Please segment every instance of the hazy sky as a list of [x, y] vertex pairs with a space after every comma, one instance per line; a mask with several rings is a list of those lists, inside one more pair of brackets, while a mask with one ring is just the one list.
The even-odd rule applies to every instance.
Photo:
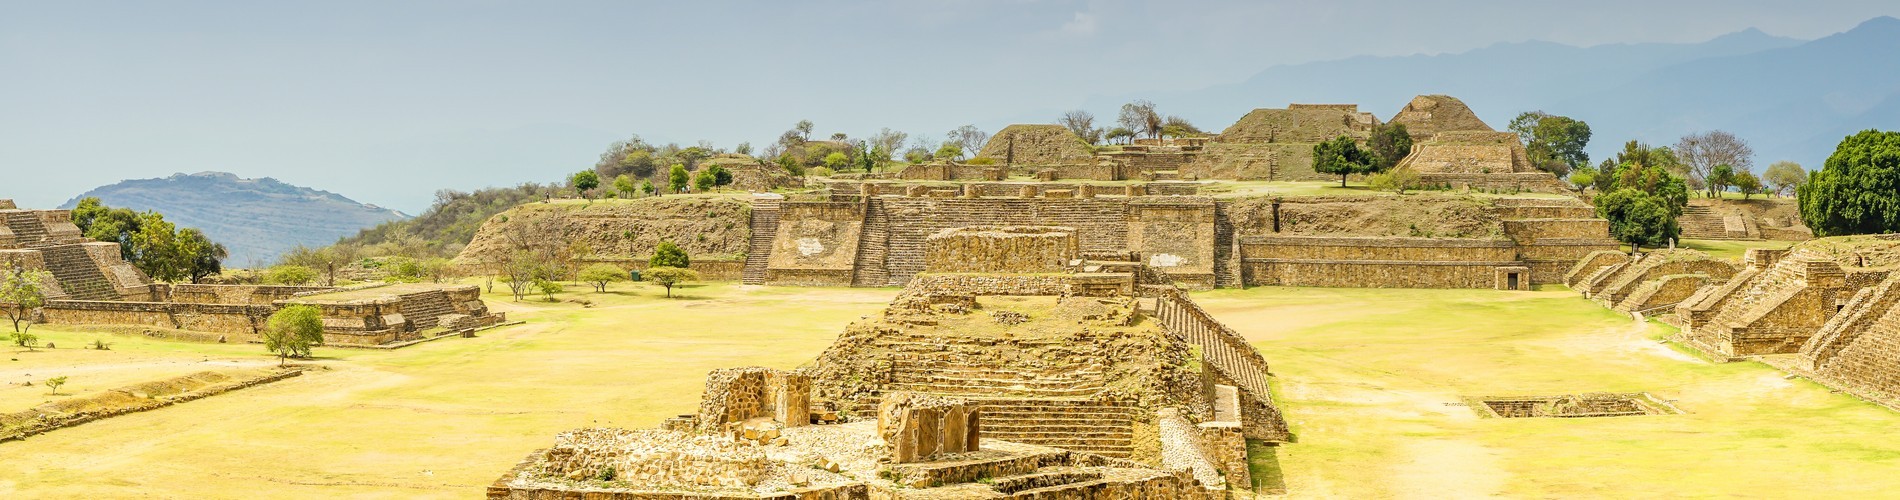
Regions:
[[[50, 207], [93, 187], [121, 180], [211, 170], [272, 177], [415, 213], [426, 207], [434, 191], [551, 180], [590, 165], [607, 143], [635, 132], [655, 142], [767, 143], [799, 119], [812, 119], [819, 133], [867, 135], [882, 127], [933, 135], [971, 122], [990, 130], [1013, 121], [1045, 121], [1093, 96], [1198, 88], [1241, 80], [1269, 66], [1355, 56], [1458, 52], [1501, 42], [1545, 40], [1575, 45], [1645, 42], [1695, 42], [1754, 26], [1777, 36], [1811, 39], [1848, 29], [1872, 16], [1900, 14], [1900, 2], [1889, 0], [1796, 1], [1718, 0], [1469, 1], [1168, 1], [655, 2], [585, 1], [36, 2], [0, 0], [0, 195], [33, 207]], [[1238, 111], [1285, 101], [1264, 95], [1259, 102], [1233, 103]], [[1216, 130], [1232, 117], [1191, 117]], [[1370, 108], [1387, 115], [1402, 102]]]

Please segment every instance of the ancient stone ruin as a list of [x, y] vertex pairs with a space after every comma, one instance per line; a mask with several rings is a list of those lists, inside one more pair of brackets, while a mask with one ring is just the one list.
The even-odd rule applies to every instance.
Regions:
[[1247, 481], [1246, 439], [1285, 443], [1292, 437], [1270, 395], [1266, 362], [1244, 339], [1205, 313], [1156, 269], [1138, 261], [1105, 259], [1079, 252], [1074, 228], [992, 226], [939, 229], [928, 240], [921, 271], [883, 313], [853, 324], [822, 356], [797, 370], [735, 369], [711, 372], [698, 413], [670, 419], [658, 430], [584, 429], [561, 434], [553, 447], [535, 452], [490, 487], [489, 498], [546, 498], [584, 495], [590, 498], [1226, 498], [1226, 481]]
[[1080, 137], [1061, 125], [1047, 124], [1013, 124], [1000, 130], [991, 136], [976, 156], [993, 160], [997, 163], [1006, 166], [1040, 166], [1082, 163], [1093, 163], [1094, 155]]
[[[40, 323], [71, 325], [134, 325], [210, 333], [230, 342], [257, 341], [270, 315], [288, 304], [315, 304], [323, 313], [326, 343], [337, 345], [376, 345], [418, 338], [422, 331], [439, 328], [447, 331], [470, 330], [500, 323], [503, 317], [489, 313], [479, 297], [479, 289], [471, 285], [410, 284], [349, 291], [313, 286], [229, 285], [151, 283], [145, 275], [121, 257], [120, 244], [86, 240], [72, 222], [69, 210], [0, 209], [0, 265], [48, 271], [54, 279], [46, 285], [47, 301], [37, 314]], [[10, 199], [0, 207], [14, 207]]]

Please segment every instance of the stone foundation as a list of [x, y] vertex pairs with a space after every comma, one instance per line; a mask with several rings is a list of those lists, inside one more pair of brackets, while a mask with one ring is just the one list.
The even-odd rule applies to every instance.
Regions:
[[969, 401], [903, 392], [885, 394], [879, 406], [877, 432], [890, 449], [892, 462], [900, 464], [927, 461], [937, 456], [979, 451], [981, 409]]

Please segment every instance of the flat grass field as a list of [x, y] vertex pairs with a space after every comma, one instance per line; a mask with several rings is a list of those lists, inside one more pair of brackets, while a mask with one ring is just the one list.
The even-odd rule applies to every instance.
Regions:
[[[1669, 327], [1636, 323], [1556, 287], [1539, 291], [1260, 288], [1196, 293], [1198, 302], [1260, 346], [1273, 368], [1277, 395], [1299, 441], [1277, 449], [1280, 479], [1293, 498], [1642, 497], [1870, 497], [1900, 490], [1899, 414], [1751, 363], [1711, 364], [1656, 341]], [[675, 290], [687, 298], [663, 299], [659, 288], [622, 284], [601, 295], [575, 285], [559, 297], [591, 299], [595, 307], [486, 296], [491, 307], [529, 323], [395, 350], [319, 348], [314, 370], [304, 376], [148, 412], [111, 418], [0, 445], [0, 498], [190, 497], [195, 498], [470, 498], [532, 450], [548, 446], [557, 432], [593, 424], [650, 428], [667, 416], [695, 411], [704, 374], [714, 368], [751, 365], [792, 368], [816, 356], [849, 322], [882, 309], [896, 289], [776, 288], [715, 284]], [[154, 379], [189, 370], [180, 366], [274, 363], [255, 345], [204, 344], [38, 328], [56, 351], [0, 351], [0, 376], [39, 378], [83, 366], [116, 366], [109, 384], [77, 372], [62, 393], [101, 390], [124, 381], [127, 368], [148, 362]], [[1676, 402], [1687, 414], [1583, 419], [1480, 419], [1460, 401], [1463, 396], [1567, 394], [1592, 391], [1647, 391]], [[0, 385], [8, 410], [26, 407], [43, 388]], [[97, 337], [114, 343], [110, 352], [73, 349]]]

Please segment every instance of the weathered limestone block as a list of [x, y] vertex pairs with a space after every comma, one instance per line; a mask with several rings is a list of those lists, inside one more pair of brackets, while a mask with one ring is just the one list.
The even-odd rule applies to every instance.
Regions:
[[1073, 198], [1073, 190], [1065, 189], [1051, 189], [1044, 192], [1045, 198], [1058, 199], [1068, 199]]
[[1147, 186], [1130, 184], [1124, 187], [1124, 195], [1130, 197], [1143, 196], [1147, 195]]
[[785, 426], [796, 426], [809, 424], [811, 383], [808, 375], [756, 367], [713, 370], [708, 376], [697, 423], [701, 431], [726, 431], [727, 424], [746, 421], [762, 417], [773, 419]]
[[1037, 197], [1037, 187], [1033, 185], [1024, 185], [1019, 188], [1019, 197], [1027, 199]]
[[909, 463], [927, 461], [938, 455], [970, 452], [979, 450], [980, 424], [980, 409], [973, 403], [966, 400], [945, 398], [906, 392], [886, 394], [879, 406], [877, 434], [889, 445], [894, 463]]
[[1074, 197], [1086, 199], [1095, 197], [1095, 186], [1088, 184], [1081, 184], [1077, 186], [1076, 185]]
[[925, 267], [928, 272], [980, 273], [1043, 273], [1060, 272], [1079, 255], [1079, 245], [1074, 228], [1049, 226], [973, 226], [942, 230], [928, 237], [925, 242]]

